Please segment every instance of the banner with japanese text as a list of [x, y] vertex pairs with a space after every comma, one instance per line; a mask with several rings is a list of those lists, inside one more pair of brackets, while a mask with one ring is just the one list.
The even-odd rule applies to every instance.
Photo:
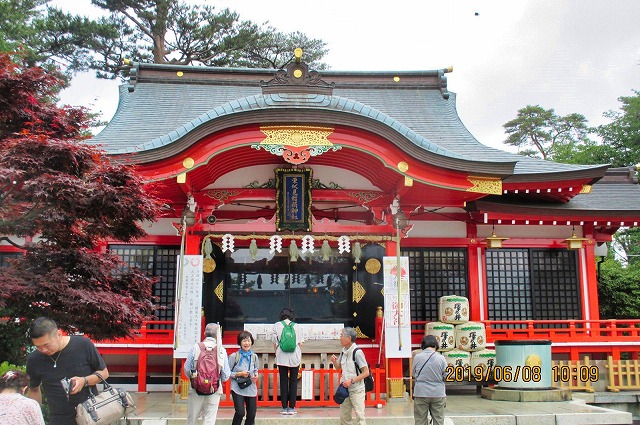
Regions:
[[[174, 358], [186, 358], [190, 350], [194, 344], [200, 341], [201, 331], [202, 281], [203, 283], [203, 259], [202, 255], [183, 255], [182, 263], [179, 255], [177, 263], [178, 267], [177, 273], [175, 314], [174, 337]], [[180, 263], [183, 265], [183, 274], [181, 279]]]
[[[384, 326], [385, 354], [387, 358], [407, 358], [411, 357], [411, 329], [409, 275], [409, 262], [408, 257], [400, 257], [400, 271], [398, 271], [398, 259], [394, 256], [384, 256], [383, 261], [384, 283]], [[400, 292], [398, 289], [398, 276], [400, 276]]]

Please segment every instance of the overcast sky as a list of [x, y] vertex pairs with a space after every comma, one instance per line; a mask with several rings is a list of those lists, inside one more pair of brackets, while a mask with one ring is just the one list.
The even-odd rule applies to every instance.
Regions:
[[[282, 32], [300, 31], [326, 42], [330, 51], [324, 60], [334, 70], [429, 70], [454, 66], [454, 73], [447, 74], [449, 90], [457, 93], [457, 107], [461, 119], [479, 141], [505, 150], [503, 124], [514, 117], [518, 109], [530, 104], [555, 109], [558, 114], [581, 113], [594, 125], [608, 122], [601, 114], [608, 109], [619, 109], [618, 97], [634, 95], [632, 90], [640, 90], [640, 0], [398, 0], [385, 2], [366, 0], [325, 0], [321, 2], [273, 2], [262, 0], [209, 0], [210, 4], [235, 10], [241, 17], [259, 23], [267, 22]], [[86, 106], [95, 111], [103, 111], [103, 119], [110, 119], [117, 106], [117, 82], [96, 81], [91, 74], [75, 78], [62, 96], [65, 103]], [[86, 14], [95, 13], [88, 0], [57, 0], [65, 10]]]

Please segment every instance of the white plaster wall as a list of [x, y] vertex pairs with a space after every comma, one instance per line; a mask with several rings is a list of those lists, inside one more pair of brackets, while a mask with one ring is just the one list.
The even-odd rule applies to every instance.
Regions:
[[[573, 229], [572, 226], [560, 225], [555, 226], [545, 225], [535, 225], [496, 225], [495, 228], [496, 235], [500, 237], [519, 238], [526, 238], [565, 239], [570, 237]], [[493, 225], [479, 225], [477, 229], [479, 238], [487, 237], [491, 235], [493, 229]], [[582, 228], [578, 226], [575, 229], [576, 236], [582, 237]]]
[[463, 238], [467, 237], [466, 228], [466, 223], [454, 221], [412, 221], [413, 227], [408, 236], [410, 238]]
[[[266, 183], [270, 179], [275, 178], [275, 168], [285, 168], [284, 166], [270, 165], [262, 165], [256, 166], [241, 168], [226, 174], [208, 186], [206, 189], [236, 187], [243, 187], [255, 182], [262, 184]], [[330, 183], [334, 183], [342, 187], [354, 190], [380, 190], [371, 184], [371, 182], [356, 173], [334, 167], [326, 166], [314, 166], [310, 167], [313, 171], [312, 179], [317, 179], [323, 184], [328, 186]]]
[[143, 229], [150, 235], [154, 236], [161, 235], [171, 235], [169, 236], [177, 235], [177, 230], [173, 227], [171, 223], [174, 222], [179, 223], [181, 218], [163, 218], [155, 222], [144, 222], [142, 225]]

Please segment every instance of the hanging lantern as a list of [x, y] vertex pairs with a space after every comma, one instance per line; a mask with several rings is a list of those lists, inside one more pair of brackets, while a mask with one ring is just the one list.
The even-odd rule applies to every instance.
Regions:
[[583, 246], [583, 242], [588, 240], [588, 238], [583, 238], [577, 237], [576, 233], [575, 232], [575, 225], [572, 231], [572, 235], [568, 238], [564, 240], [567, 245], [567, 249], [570, 250], [578, 250], [582, 248]]
[[355, 242], [353, 246], [353, 252], [354, 262], [355, 264], [359, 264], [362, 256], [361, 244], [359, 242]]
[[292, 239], [290, 245], [289, 249], [290, 261], [292, 262], [296, 262], [298, 258], [299, 254], [297, 246], [295, 240]]
[[255, 239], [252, 239], [250, 243], [249, 250], [250, 255], [253, 261], [256, 261], [257, 257], [258, 250], [257, 243]]
[[498, 237], [495, 232], [494, 230], [491, 235], [491, 236], [487, 237], [485, 240], [487, 244], [487, 248], [495, 249], [500, 248], [502, 248], [503, 241], [510, 239], [508, 238], [502, 237]]

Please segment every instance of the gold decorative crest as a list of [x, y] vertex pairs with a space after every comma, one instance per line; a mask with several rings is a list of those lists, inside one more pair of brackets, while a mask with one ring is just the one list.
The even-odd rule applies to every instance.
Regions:
[[357, 338], [369, 338], [369, 336], [368, 336], [362, 332], [359, 326], [356, 326], [355, 329]]
[[537, 366], [541, 366], [542, 365], [542, 361], [540, 357], [536, 354], [530, 354], [525, 360], [525, 365], [529, 367]]
[[592, 186], [590, 185], [583, 185], [579, 193], [582, 194], [587, 194], [591, 193], [592, 189]]
[[366, 291], [364, 287], [357, 281], [354, 281], [353, 286], [353, 301], [357, 303], [359, 303], [364, 296], [366, 295]]
[[285, 145], [297, 147], [310, 146], [334, 146], [327, 138], [335, 129], [327, 127], [288, 126], [270, 126], [268, 127], [261, 127], [261, 131], [266, 134], [266, 138], [259, 144], [264, 145]]
[[263, 149], [275, 155], [280, 156], [287, 162], [297, 165], [307, 162], [311, 157], [320, 155], [331, 150], [336, 151], [341, 149], [341, 146], [337, 146], [328, 140], [328, 136], [333, 133], [334, 129], [329, 127], [289, 126], [267, 126], [260, 129], [267, 136], [258, 144], [252, 144], [251, 147], [258, 150]]
[[216, 287], [214, 291], [214, 292], [220, 301], [221, 302], [223, 302], [224, 284], [223, 280], [222, 282], [221, 280], [220, 282]]
[[210, 273], [214, 271], [216, 267], [216, 263], [214, 259], [212, 258], [205, 258], [203, 261], [203, 271], [206, 273]]
[[487, 194], [502, 195], [502, 180], [498, 178], [486, 177], [472, 176], [468, 176], [467, 179], [473, 186], [467, 189], [468, 192], [481, 193]]
[[381, 265], [380, 261], [374, 258], [370, 258], [365, 264], [365, 268], [368, 273], [372, 274], [376, 274], [380, 271], [381, 267]]

